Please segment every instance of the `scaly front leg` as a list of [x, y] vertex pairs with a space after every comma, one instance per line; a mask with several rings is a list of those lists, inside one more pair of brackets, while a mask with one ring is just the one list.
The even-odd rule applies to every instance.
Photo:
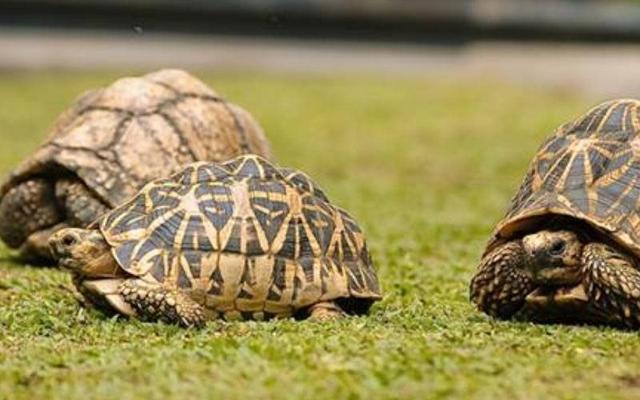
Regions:
[[150, 284], [137, 279], [129, 279], [120, 284], [118, 290], [126, 303], [133, 307], [139, 317], [144, 320], [153, 321], [161, 320], [168, 323], [178, 324], [184, 327], [200, 327], [204, 325], [206, 316], [203, 308], [186, 295], [175, 289], [166, 287], [162, 285]]
[[477, 271], [470, 284], [470, 300], [477, 305], [479, 310], [489, 315], [503, 319], [511, 318], [524, 305], [526, 296], [533, 291], [535, 287], [531, 279], [522, 269], [525, 255], [521, 242], [516, 240], [506, 243], [492, 251], [482, 259]]
[[621, 323], [632, 328], [640, 328], [640, 272], [636, 268], [633, 260], [611, 247], [600, 243], [592, 243], [584, 247], [582, 258], [585, 290], [591, 304], [603, 317], [604, 323], [617, 324]]
[[47, 264], [52, 262], [52, 256], [48, 241], [51, 235], [60, 230], [67, 227], [66, 223], [61, 223], [51, 227], [35, 232], [29, 236], [19, 249], [19, 251], [21, 258], [28, 262], [36, 264]]

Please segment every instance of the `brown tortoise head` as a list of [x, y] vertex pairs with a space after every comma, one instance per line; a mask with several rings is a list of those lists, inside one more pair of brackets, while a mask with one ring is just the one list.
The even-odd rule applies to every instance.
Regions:
[[525, 261], [524, 269], [529, 273], [536, 284], [557, 286], [564, 285], [574, 285], [580, 282], [581, 257], [583, 244], [580, 239], [579, 235], [572, 231], [566, 230], [543, 230], [527, 235], [522, 239]]
[[61, 267], [71, 271], [77, 275], [86, 278], [111, 278], [124, 275], [124, 271], [119, 267], [112, 256], [110, 247], [99, 230], [95, 229], [65, 228], [58, 231], [52, 235], [49, 240], [49, 245], [55, 258]]

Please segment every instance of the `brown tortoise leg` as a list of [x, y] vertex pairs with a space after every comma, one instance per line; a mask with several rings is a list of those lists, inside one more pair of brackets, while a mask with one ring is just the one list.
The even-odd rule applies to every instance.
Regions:
[[604, 323], [623, 324], [632, 328], [640, 328], [640, 272], [636, 269], [632, 260], [609, 246], [598, 243], [592, 243], [584, 247], [582, 256], [584, 280], [584, 287], [590, 303], [603, 315]]
[[55, 183], [55, 187], [46, 180], [38, 178], [23, 182], [10, 190], [2, 199], [0, 203], [0, 238], [11, 247], [18, 248], [21, 258], [34, 263], [47, 263], [52, 261], [48, 241], [50, 235], [62, 228], [69, 226], [85, 226], [108, 210], [80, 181], [69, 179], [63, 179]]
[[52, 262], [53, 260], [49, 243], [49, 239], [51, 235], [61, 229], [68, 227], [65, 223], [61, 223], [46, 229], [40, 230], [30, 235], [20, 247], [19, 250], [20, 257], [28, 262], [39, 264]]
[[138, 316], [143, 320], [154, 321], [160, 320], [169, 323], [178, 324], [185, 327], [200, 327], [204, 325], [206, 317], [203, 308], [186, 295], [175, 289], [166, 287], [158, 284], [150, 284], [141, 280], [135, 279], [124, 280], [118, 289], [124, 300], [127, 303], [134, 308]]
[[534, 285], [530, 277], [521, 269], [524, 258], [524, 251], [520, 241], [511, 241], [497, 248], [488, 254], [482, 259], [477, 271], [470, 284], [470, 299], [481, 311], [492, 316], [504, 319], [510, 318], [524, 305], [526, 296], [534, 290]]
[[20, 183], [7, 192], [0, 201], [0, 237], [9, 247], [18, 248], [34, 233], [61, 222], [63, 215], [58, 209], [52, 184], [43, 179], [35, 178], [34, 179]]
[[56, 196], [65, 211], [65, 220], [69, 226], [85, 227], [109, 210], [109, 208], [96, 198], [96, 195], [89, 190], [84, 183], [76, 179], [70, 178], [57, 181], [55, 188]]
[[308, 310], [309, 314], [309, 319], [313, 321], [326, 321], [339, 319], [345, 316], [346, 314], [336, 303], [332, 302], [321, 302], [310, 306]]

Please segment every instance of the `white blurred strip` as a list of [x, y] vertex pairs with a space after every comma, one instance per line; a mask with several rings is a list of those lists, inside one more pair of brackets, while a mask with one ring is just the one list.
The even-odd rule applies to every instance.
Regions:
[[331, 74], [336, 73], [377, 73], [404, 76], [464, 75], [479, 79], [499, 79], [526, 84], [578, 90], [601, 98], [619, 96], [640, 97], [640, 51], [636, 45], [597, 45], [512, 43], [502, 42], [477, 42], [462, 46], [369, 43], [361, 42], [322, 41], [166, 34], [146, 34], [142, 26], [142, 33], [119, 34], [73, 31], [13, 30], [0, 30], [0, 69], [11, 70], [40, 69], [149, 69], [171, 66], [190, 69], [262, 71], [289, 73]]

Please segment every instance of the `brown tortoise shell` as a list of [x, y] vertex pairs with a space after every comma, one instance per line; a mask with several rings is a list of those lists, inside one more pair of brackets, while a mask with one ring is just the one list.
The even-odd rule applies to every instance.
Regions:
[[598, 105], [576, 120], [560, 127], [539, 149], [519, 190], [513, 199], [504, 219], [498, 224], [488, 245], [485, 254], [507, 240], [536, 226], [541, 220], [553, 215], [573, 217], [587, 224], [635, 255], [640, 256], [640, 172], [640, 101], [629, 99], [620, 99]]
[[138, 195], [109, 213], [97, 223], [119, 265], [128, 273], [153, 283], [169, 283], [186, 292], [209, 310], [221, 313], [227, 318], [235, 312], [246, 318], [261, 318], [265, 315], [290, 315], [316, 302], [336, 300], [347, 312], [364, 313], [373, 301], [381, 298], [379, 283], [360, 228], [346, 212], [332, 205], [322, 191], [302, 172], [277, 167], [260, 157], [251, 155], [238, 157], [225, 163], [194, 163], [170, 178], [156, 180], [145, 186]]
[[160, 176], [167, 176], [186, 163], [203, 160], [222, 161], [241, 154], [254, 153], [269, 158], [271, 154], [265, 137], [260, 127], [246, 111], [235, 105], [228, 103], [198, 79], [181, 70], [163, 70], [140, 77], [119, 79], [108, 87], [88, 92], [78, 98], [73, 105], [60, 115], [53, 125], [46, 141], [38, 150], [15, 169], [0, 189], [0, 197], [16, 184], [34, 175], [74, 173], [111, 208], [131, 197], [147, 182]]

